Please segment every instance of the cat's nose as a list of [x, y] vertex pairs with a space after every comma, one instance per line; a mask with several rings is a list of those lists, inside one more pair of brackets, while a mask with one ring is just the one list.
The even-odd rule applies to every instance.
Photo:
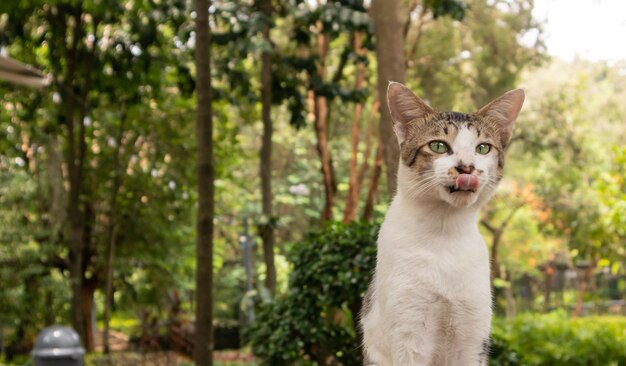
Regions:
[[464, 174], [462, 173], [468, 174], [472, 173], [475, 169], [475, 166], [472, 164], [468, 165], [461, 163], [455, 167], [455, 168], [459, 174]]

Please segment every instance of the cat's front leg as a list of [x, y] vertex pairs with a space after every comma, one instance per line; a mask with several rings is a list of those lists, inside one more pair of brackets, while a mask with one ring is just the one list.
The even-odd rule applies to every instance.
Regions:
[[474, 365], [483, 366], [488, 364], [489, 343], [492, 313], [490, 306], [487, 304], [475, 308], [467, 307], [463, 308], [457, 307], [454, 312], [454, 321], [458, 326], [457, 336], [454, 338], [451, 346], [455, 351], [456, 361], [451, 365]]
[[435, 352], [438, 347], [437, 342], [439, 337], [438, 330], [440, 326], [440, 314], [442, 310], [442, 305], [440, 301], [424, 298], [416, 300], [413, 296], [410, 301], [406, 299], [398, 301], [393, 308], [395, 313], [391, 317], [395, 320], [391, 323], [390, 334], [391, 332], [390, 345], [393, 366], [428, 366], [432, 364]]

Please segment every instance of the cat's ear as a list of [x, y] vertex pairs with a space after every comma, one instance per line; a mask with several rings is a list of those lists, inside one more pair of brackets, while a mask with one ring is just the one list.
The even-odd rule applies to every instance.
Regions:
[[479, 110], [478, 115], [499, 125], [502, 144], [504, 147], [510, 140], [515, 122], [522, 107], [526, 95], [522, 89], [515, 89], [504, 94], [491, 102]]
[[428, 105], [402, 84], [397, 82], [389, 82], [387, 93], [387, 100], [394, 126], [393, 127], [399, 142], [401, 143], [406, 139], [408, 124], [426, 115], [435, 112]]

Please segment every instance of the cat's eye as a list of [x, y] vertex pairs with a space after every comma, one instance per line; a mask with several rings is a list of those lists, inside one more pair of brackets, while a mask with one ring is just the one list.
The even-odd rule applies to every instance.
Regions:
[[429, 146], [432, 151], [440, 154], [448, 152], [448, 145], [441, 141], [433, 141], [429, 143]]
[[485, 155], [485, 154], [489, 153], [491, 149], [491, 145], [484, 143], [483, 144], [479, 144], [476, 148], [476, 152], [479, 154]]

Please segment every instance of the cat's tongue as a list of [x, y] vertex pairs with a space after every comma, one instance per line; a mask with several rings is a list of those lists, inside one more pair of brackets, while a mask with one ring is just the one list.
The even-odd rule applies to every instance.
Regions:
[[476, 191], [479, 184], [478, 177], [474, 175], [470, 174], [460, 174], [457, 178], [455, 182], [455, 189], [460, 190], [467, 190]]

